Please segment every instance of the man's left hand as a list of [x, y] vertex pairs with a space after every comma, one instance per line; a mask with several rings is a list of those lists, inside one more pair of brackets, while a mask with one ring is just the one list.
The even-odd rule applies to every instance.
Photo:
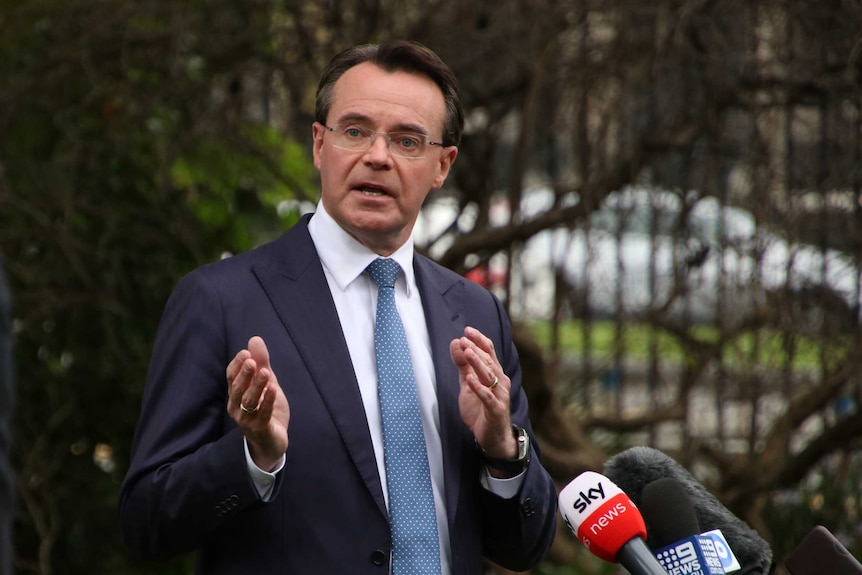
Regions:
[[512, 459], [517, 456], [518, 446], [513, 434], [510, 410], [510, 397], [511, 381], [505, 373], [496, 355], [493, 342], [474, 327], [466, 327], [464, 337], [452, 340], [450, 344], [450, 355], [459, 372], [460, 391], [459, 396], [459, 406], [462, 419], [472, 431], [478, 443], [488, 456], [501, 459]]

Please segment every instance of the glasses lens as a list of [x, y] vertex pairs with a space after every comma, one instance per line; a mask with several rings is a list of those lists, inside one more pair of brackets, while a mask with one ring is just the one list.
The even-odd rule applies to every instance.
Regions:
[[388, 142], [390, 151], [396, 155], [408, 158], [415, 158], [422, 157], [425, 152], [425, 145], [426, 143], [425, 138], [417, 134], [409, 133], [391, 133]]
[[375, 139], [378, 135], [385, 137], [390, 153], [396, 156], [413, 159], [423, 157], [427, 149], [426, 138], [421, 135], [408, 132], [380, 133], [357, 127], [349, 127], [341, 129], [330, 129], [333, 139], [333, 147], [350, 151], [364, 152], [370, 149]]
[[340, 148], [353, 151], [364, 151], [370, 148], [373, 136], [373, 134], [361, 129], [353, 127], [349, 127], [344, 129], [334, 131], [333, 134], [335, 138], [335, 145]]

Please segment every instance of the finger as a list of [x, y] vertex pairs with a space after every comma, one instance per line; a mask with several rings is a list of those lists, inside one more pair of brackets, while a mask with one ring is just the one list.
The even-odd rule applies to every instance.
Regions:
[[263, 391], [261, 400], [258, 406], [257, 418], [263, 421], [269, 421], [273, 414], [276, 393], [271, 387], [267, 386]]
[[496, 354], [494, 345], [492, 340], [484, 335], [484, 334], [475, 328], [468, 326], [465, 330], [465, 336], [492, 359], [496, 362]]
[[228, 365], [226, 369], [226, 377], [229, 384], [232, 383], [239, 373], [245, 360], [250, 357], [250, 353], [245, 349], [238, 352]]
[[464, 355], [464, 350], [462, 342], [462, 338], [455, 338], [450, 343], [450, 356], [453, 362], [459, 369], [467, 364], [467, 361]]
[[493, 344], [479, 332], [472, 328], [466, 328], [465, 333], [470, 333], [472, 337], [466, 335], [461, 338], [461, 346], [465, 353], [470, 350], [478, 356], [484, 365], [493, 369], [498, 362], [494, 353]]
[[474, 365], [478, 365], [475, 352], [469, 351], [471, 344], [463, 338], [454, 339], [450, 344], [450, 354], [453, 362], [458, 370], [460, 382], [462, 386], [466, 385], [466, 378], [471, 375], [478, 377], [476, 373]]
[[450, 353], [453, 362], [457, 368], [462, 379], [471, 373], [475, 373], [475, 369], [474, 365], [478, 365], [476, 352], [471, 349], [473, 345], [463, 337], [451, 341], [450, 346]]
[[235, 403], [239, 403], [244, 393], [250, 385], [257, 370], [257, 366], [254, 360], [247, 358], [240, 366], [239, 370], [235, 378], [230, 382], [229, 393], [229, 399]]
[[467, 384], [471, 391], [476, 395], [487, 411], [494, 413], [501, 412], [505, 404], [505, 396], [498, 397], [494, 390], [492, 389], [474, 374], [470, 374], [466, 379]]
[[[240, 407], [244, 406], [252, 412], [256, 412], [260, 403], [261, 395], [269, 380], [270, 371], [262, 367], [252, 379], [248, 387], [242, 394], [241, 398]], [[247, 415], [253, 415], [245, 410], [241, 410]]]
[[262, 368], [270, 368], [270, 358], [268, 349], [263, 339], [259, 336], [253, 336], [248, 343], [248, 348], [250, 355], [257, 363]]
[[487, 386], [491, 386], [499, 376], [495, 366], [496, 362], [492, 362], [482, 353], [471, 347], [464, 352], [469, 364], [478, 378]]

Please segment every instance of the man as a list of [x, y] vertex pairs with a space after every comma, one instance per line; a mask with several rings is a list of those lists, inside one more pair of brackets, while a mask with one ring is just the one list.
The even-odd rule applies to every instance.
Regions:
[[10, 459], [11, 448], [9, 427], [11, 423], [13, 395], [14, 396], [11, 343], [11, 296], [1, 261], [0, 259], [0, 575], [11, 575], [11, 562], [13, 553], [11, 536], [13, 512], [14, 488], [14, 475]]
[[[552, 543], [556, 519], [556, 492], [533, 444], [518, 360], [504, 310], [488, 291], [414, 253], [411, 232], [426, 195], [443, 184], [455, 158], [464, 120], [453, 75], [434, 53], [418, 44], [396, 41], [377, 46], [360, 46], [338, 55], [323, 74], [318, 88], [313, 154], [322, 181], [319, 209], [271, 244], [196, 270], [179, 283], [165, 310], [153, 353], [131, 465], [121, 491], [120, 516], [126, 540], [135, 550], [157, 557], [197, 549], [197, 573], [408, 574], [480, 575], [483, 556], [511, 569], [524, 570], [539, 562]], [[377, 277], [378, 264], [395, 269], [394, 300], [391, 281]], [[393, 447], [418, 433], [420, 440], [409, 448]], [[405, 456], [414, 457], [406, 468], [397, 466]], [[393, 401], [401, 410], [393, 424]], [[391, 379], [410, 384], [393, 389]], [[405, 494], [403, 481], [415, 481]]]

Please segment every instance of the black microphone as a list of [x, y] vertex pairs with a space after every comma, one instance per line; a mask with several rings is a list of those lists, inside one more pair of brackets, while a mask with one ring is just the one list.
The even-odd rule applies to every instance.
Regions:
[[862, 564], [854, 558], [838, 539], [825, 527], [819, 525], [814, 527], [796, 548], [785, 558], [785, 566], [792, 575], [821, 575], [825, 573], [832, 575], [862, 575]]
[[610, 458], [605, 464], [605, 475], [631, 497], [635, 505], [639, 505], [644, 487], [655, 480], [668, 477], [675, 479], [684, 486], [694, 508], [701, 528], [707, 531], [720, 530], [726, 539], [741, 568], [735, 575], [765, 575], [772, 572], [773, 564], [771, 548], [754, 529], [733, 514], [683, 467], [664, 453], [654, 448], [641, 446], [628, 449]]
[[700, 533], [700, 524], [690, 498], [681, 483], [672, 478], [662, 478], [651, 482], [644, 487], [641, 493], [641, 501], [640, 508], [648, 529], [650, 547], [655, 548], [664, 546]]
[[730, 564], [729, 557], [722, 557], [713, 538], [706, 534], [702, 534], [695, 510], [683, 485], [673, 478], [661, 478], [646, 485], [642, 491], [640, 508], [646, 524], [650, 539], [654, 543], [650, 546], [660, 563], [668, 572], [691, 575], [725, 575], [724, 562]]

